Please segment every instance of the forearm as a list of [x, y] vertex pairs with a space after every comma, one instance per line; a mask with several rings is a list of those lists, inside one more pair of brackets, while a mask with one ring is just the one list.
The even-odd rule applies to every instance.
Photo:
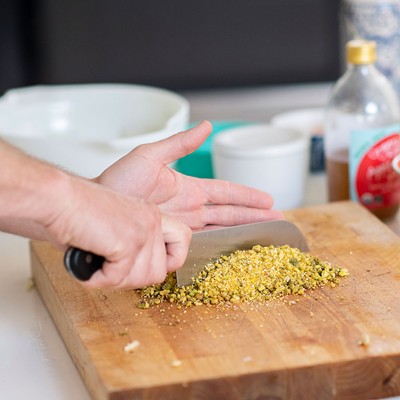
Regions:
[[43, 240], [47, 239], [43, 226], [36, 222], [31, 220], [24, 219], [8, 218], [0, 218], [0, 231], [14, 234], [20, 236], [32, 239]]
[[0, 140], [0, 165], [2, 172], [0, 175], [0, 230], [31, 238], [40, 239], [45, 239], [45, 231], [43, 227], [51, 218], [52, 212], [50, 205], [54, 207], [57, 206], [52, 199], [55, 192], [60, 190], [60, 186], [63, 180], [63, 172], [58, 170], [54, 167], [24, 154], [15, 148]]

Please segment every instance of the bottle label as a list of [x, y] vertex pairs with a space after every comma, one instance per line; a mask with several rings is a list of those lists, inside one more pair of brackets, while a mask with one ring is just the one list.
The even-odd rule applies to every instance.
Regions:
[[385, 128], [371, 130], [355, 131], [351, 132], [350, 139], [349, 169], [350, 187], [351, 199], [360, 203], [371, 210], [392, 206], [400, 203], [400, 176], [396, 173], [392, 167], [392, 161], [395, 156], [400, 153], [400, 125], [393, 125]]

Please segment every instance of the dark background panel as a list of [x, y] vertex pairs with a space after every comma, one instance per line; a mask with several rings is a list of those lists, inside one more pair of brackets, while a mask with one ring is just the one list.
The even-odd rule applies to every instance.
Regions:
[[[13, 86], [41, 83], [127, 82], [150, 84], [177, 90], [324, 81], [335, 79], [339, 73], [338, 0], [205, 0], [201, 1], [183, 0], [68, 0], [1, 0], [12, 17], [3, 27], [4, 12], [0, 17], [1, 34], [0, 91]], [[9, 64], [3, 60], [9, 56]], [[15, 41], [11, 46], [9, 40]]]
[[27, 20], [32, 21], [30, 17], [30, 3], [24, 0], [0, 0], [0, 92], [11, 87], [28, 84], [31, 80], [29, 64], [32, 60], [31, 46], [29, 43], [29, 38], [32, 34], [32, 30], [25, 25]]

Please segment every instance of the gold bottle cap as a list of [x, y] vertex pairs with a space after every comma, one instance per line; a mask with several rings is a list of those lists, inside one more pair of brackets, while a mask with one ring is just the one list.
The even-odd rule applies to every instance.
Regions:
[[352, 64], [370, 64], [375, 62], [376, 58], [376, 42], [359, 39], [357, 40], [352, 40], [348, 42], [346, 46], [347, 54], [347, 61]]

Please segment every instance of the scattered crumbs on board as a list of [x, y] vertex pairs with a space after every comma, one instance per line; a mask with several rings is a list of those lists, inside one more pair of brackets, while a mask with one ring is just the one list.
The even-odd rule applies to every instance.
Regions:
[[177, 368], [181, 366], [182, 365], [182, 361], [178, 359], [175, 359], [171, 361], [171, 366], [175, 368]]
[[358, 346], [363, 347], [368, 347], [368, 346], [370, 343], [370, 337], [368, 333], [363, 333], [362, 337], [357, 343]]
[[124, 350], [125, 352], [130, 353], [137, 349], [140, 344], [141, 343], [137, 340], [133, 340], [133, 341], [129, 343], [124, 346]]
[[26, 290], [29, 291], [31, 291], [34, 287], [35, 289], [35, 282], [33, 277], [30, 277], [27, 281], [26, 286]]

